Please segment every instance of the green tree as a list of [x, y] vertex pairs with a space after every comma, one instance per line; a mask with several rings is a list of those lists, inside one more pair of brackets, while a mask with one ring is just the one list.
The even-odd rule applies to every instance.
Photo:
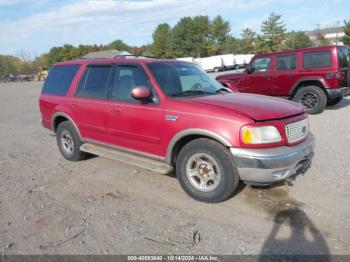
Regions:
[[314, 31], [313, 36], [314, 36], [313, 41], [313, 45], [316, 46], [321, 46], [330, 45], [331, 43], [330, 41], [326, 39], [319, 28], [318, 28]]
[[244, 54], [252, 53], [255, 51], [257, 36], [256, 32], [249, 28], [247, 28], [242, 31], [241, 36], [240, 48], [239, 53], [246, 53]]
[[225, 54], [234, 53], [232, 54], [237, 54], [241, 53], [241, 39], [236, 38], [232, 36], [228, 36], [224, 43], [222, 45], [222, 53]]
[[221, 16], [216, 16], [210, 24], [210, 33], [208, 41], [208, 54], [210, 55], [214, 55], [219, 53], [223, 51], [228, 40], [230, 36], [229, 34], [230, 30], [230, 26], [229, 22], [224, 20]]
[[346, 21], [345, 19], [344, 24], [344, 32], [345, 34], [343, 38], [342, 39], [343, 43], [346, 45], [350, 45], [350, 20]]
[[170, 43], [169, 43], [171, 35], [171, 27], [166, 23], [162, 23], [164, 24], [159, 24], [153, 33], [152, 38], [153, 36], [153, 43], [151, 49], [152, 54], [157, 57], [164, 58], [168, 58], [172, 57], [171, 51], [170, 48]]
[[[112, 49], [112, 50], [127, 51], [131, 51], [130, 46], [129, 46], [121, 40], [119, 39], [110, 43], [105, 46], [102, 46], [96, 49], [109, 50]], [[95, 50], [97, 51], [99, 50]]]
[[193, 27], [193, 19], [190, 17], [182, 17], [177, 23], [174, 27], [171, 32], [171, 37], [169, 43], [172, 50], [172, 53], [177, 57], [192, 56], [196, 56], [200, 54], [197, 54], [196, 49], [194, 45], [194, 41], [195, 37], [194, 38], [195, 31]]
[[286, 30], [285, 25], [283, 21], [281, 21], [281, 15], [273, 13], [272, 12], [267, 19], [268, 20], [263, 21], [261, 27], [261, 31], [263, 34], [259, 39], [259, 50], [257, 51], [264, 52], [270, 52], [279, 51], [284, 49], [288, 46], [285, 45], [285, 36]]
[[289, 49], [295, 49], [311, 47], [313, 44], [310, 38], [305, 32], [301, 31], [296, 31], [298, 32], [293, 31], [291, 32], [289, 32], [286, 36], [286, 45], [287, 45]]

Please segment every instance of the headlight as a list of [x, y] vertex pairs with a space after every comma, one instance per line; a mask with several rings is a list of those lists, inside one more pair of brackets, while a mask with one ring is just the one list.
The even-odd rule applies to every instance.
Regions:
[[253, 127], [246, 126], [242, 128], [241, 133], [241, 140], [246, 144], [260, 144], [273, 143], [280, 142], [282, 139], [280, 133], [277, 129], [277, 128], [273, 126], [269, 126]]

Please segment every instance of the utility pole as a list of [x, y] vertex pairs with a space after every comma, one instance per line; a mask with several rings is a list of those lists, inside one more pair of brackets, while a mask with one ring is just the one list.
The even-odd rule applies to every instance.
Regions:
[[337, 24], [336, 29], [336, 45], [338, 45], [338, 32], [339, 24], [339, 20], [335, 23]]

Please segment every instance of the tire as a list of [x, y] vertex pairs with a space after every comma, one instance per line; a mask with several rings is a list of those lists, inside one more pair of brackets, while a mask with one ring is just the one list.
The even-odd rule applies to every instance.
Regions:
[[65, 122], [60, 123], [58, 127], [57, 126], [56, 137], [58, 146], [61, 153], [64, 158], [70, 161], [78, 161], [84, 158], [86, 155], [84, 152], [80, 151], [80, 147], [82, 143], [76, 130], [72, 123], [68, 121], [63, 121]]
[[298, 90], [292, 100], [303, 105], [306, 107], [308, 114], [318, 114], [324, 111], [324, 109], [327, 103], [327, 97], [325, 93], [320, 87], [316, 86], [304, 86], [306, 87], [302, 87]]
[[232, 156], [227, 148], [221, 144], [213, 140], [204, 138], [200, 138], [187, 143], [181, 150], [176, 160], [176, 174], [180, 184], [183, 189], [189, 196], [198, 201], [210, 203], [215, 203], [223, 201], [230, 197], [233, 194], [237, 187], [239, 182], [239, 177], [237, 169]]
[[341, 101], [342, 101], [342, 97], [339, 97], [328, 101], [327, 104], [327, 106], [333, 106], [337, 104]]

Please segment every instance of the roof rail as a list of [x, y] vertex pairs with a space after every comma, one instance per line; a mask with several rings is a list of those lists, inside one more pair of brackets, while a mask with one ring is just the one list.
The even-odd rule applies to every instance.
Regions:
[[124, 58], [124, 59], [131, 58], [142, 58], [146, 59], [147, 58], [158, 59], [160, 58], [156, 57], [141, 55], [136, 55], [131, 54], [127, 55], [116, 55], [112, 57], [98, 57], [94, 58], [78, 57], [72, 58], [71, 61], [81, 60], [98, 59], [107, 59]]

